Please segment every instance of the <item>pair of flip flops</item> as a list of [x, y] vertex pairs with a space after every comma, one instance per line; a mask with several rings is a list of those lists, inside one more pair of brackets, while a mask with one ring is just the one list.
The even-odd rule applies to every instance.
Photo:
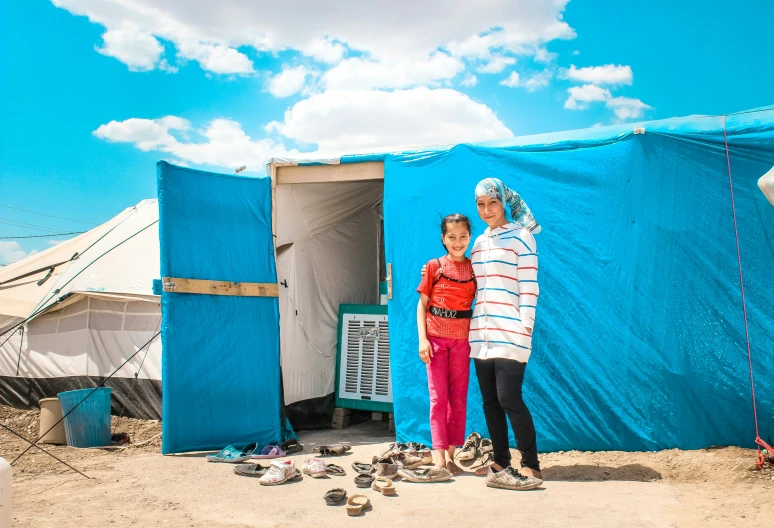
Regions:
[[318, 453], [322, 456], [340, 456], [347, 452], [351, 450], [351, 445], [345, 444], [336, 444], [332, 445], [322, 445], [318, 446], [313, 449], [313, 453]]
[[353, 462], [352, 467], [356, 473], [364, 475], [368, 475], [375, 472], [375, 468], [373, 464], [371, 464], [360, 462]]
[[238, 449], [231, 445], [228, 446], [216, 454], [212, 455], [207, 455], [206, 459], [208, 462], [223, 463], [238, 463], [251, 459], [258, 448], [258, 443], [250, 443], [243, 449]]

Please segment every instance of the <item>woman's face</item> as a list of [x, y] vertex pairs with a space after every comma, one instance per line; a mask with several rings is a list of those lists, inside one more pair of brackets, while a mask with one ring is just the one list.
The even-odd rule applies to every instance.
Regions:
[[505, 224], [505, 216], [503, 204], [495, 198], [488, 196], [481, 196], [476, 199], [478, 213], [480, 218], [490, 227], [498, 227]]

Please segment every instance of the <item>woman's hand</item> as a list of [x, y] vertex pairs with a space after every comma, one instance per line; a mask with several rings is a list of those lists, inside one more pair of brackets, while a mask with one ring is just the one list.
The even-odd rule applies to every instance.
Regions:
[[427, 269], [427, 265], [426, 264], [422, 266], [421, 272], [421, 276], [424, 277], [426, 273]]
[[432, 348], [430, 342], [426, 339], [422, 339], [419, 343], [419, 354], [420, 358], [424, 363], [429, 365], [431, 361], [432, 356], [433, 356], [432, 352]]

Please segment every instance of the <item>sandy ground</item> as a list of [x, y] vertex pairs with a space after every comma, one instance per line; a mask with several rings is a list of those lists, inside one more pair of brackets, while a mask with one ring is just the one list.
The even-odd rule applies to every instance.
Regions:
[[[749, 471], [755, 460], [754, 450], [727, 448], [696, 451], [671, 450], [656, 453], [570, 452], [541, 455], [546, 482], [541, 490], [516, 492], [486, 488], [483, 479], [468, 474], [447, 483], [431, 484], [396, 483], [397, 497], [384, 497], [371, 490], [360, 490], [353, 485], [352, 461], [365, 461], [392, 442], [385, 423], [369, 422], [341, 431], [319, 431], [300, 434], [307, 454], [316, 445], [341, 441], [353, 443], [352, 453], [328, 460], [346, 468], [347, 476], [304, 480], [275, 487], [260, 486], [256, 480], [235, 475], [230, 465], [206, 463], [203, 454], [161, 456], [158, 436], [143, 446], [113, 451], [46, 446], [50, 451], [88, 475], [90, 480], [76, 474], [41, 452], [29, 453], [14, 466], [14, 527], [140, 527], [149, 526], [202, 527], [357, 526], [516, 526], [526, 521], [528, 526], [622, 527], [773, 526], [772, 501], [774, 494], [774, 471]], [[326, 507], [321, 495], [333, 487], [344, 487], [349, 494], [364, 493], [371, 499], [374, 508], [360, 517], [347, 517], [344, 507]], [[0, 421], [31, 438], [37, 433], [37, 412], [20, 412], [0, 407]], [[134, 443], [149, 439], [160, 432], [160, 423], [124, 419], [113, 430], [131, 432]], [[0, 455], [11, 461], [23, 448], [24, 442], [0, 430]], [[291, 457], [300, 465], [306, 454]]]

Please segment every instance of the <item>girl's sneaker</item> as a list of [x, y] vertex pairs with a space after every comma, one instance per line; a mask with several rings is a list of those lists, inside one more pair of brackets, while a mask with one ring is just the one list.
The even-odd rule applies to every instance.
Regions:
[[290, 479], [296, 477], [296, 470], [294, 461], [290, 460], [283, 462], [275, 459], [271, 464], [264, 476], [259, 479], [259, 483], [262, 485], [279, 485], [284, 483]]
[[322, 459], [316, 458], [310, 458], [305, 460], [302, 466], [302, 472], [314, 478], [321, 478], [327, 476], [327, 469], [325, 464]]
[[510, 466], [502, 470], [498, 471], [490, 466], [488, 475], [486, 479], [486, 485], [489, 487], [513, 490], [521, 491], [535, 489], [542, 485], [543, 481], [533, 477], [529, 477], [521, 474], [517, 470]]
[[480, 434], [476, 432], [472, 432], [468, 437], [465, 443], [457, 456], [458, 460], [465, 461], [474, 460], [479, 455], [479, 447], [481, 443], [481, 438]]

